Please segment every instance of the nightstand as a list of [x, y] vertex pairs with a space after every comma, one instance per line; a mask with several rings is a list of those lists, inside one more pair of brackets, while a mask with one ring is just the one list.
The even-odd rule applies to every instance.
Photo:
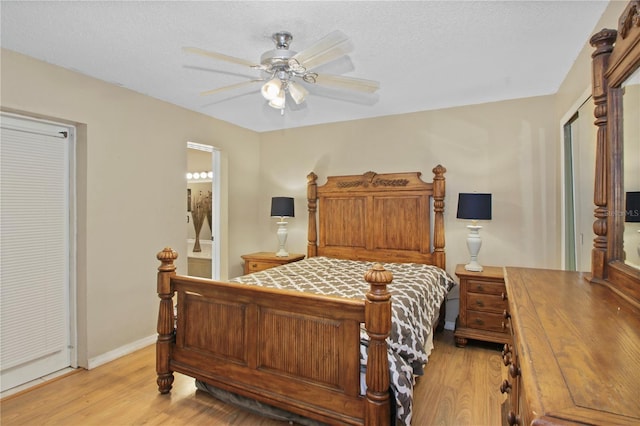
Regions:
[[483, 272], [474, 272], [465, 270], [464, 265], [460, 264], [456, 268], [455, 274], [460, 279], [460, 310], [454, 335], [457, 346], [464, 347], [467, 343], [467, 339], [473, 339], [499, 343], [510, 343], [511, 339], [506, 323], [505, 315], [507, 315], [508, 307], [503, 271], [502, 267], [483, 266]]
[[244, 259], [244, 274], [247, 274], [260, 271], [274, 267], [298, 261], [304, 259], [305, 255], [303, 254], [289, 253], [289, 256], [285, 257], [277, 257], [274, 252], [259, 252], [257, 253], [248, 254], [240, 256]]

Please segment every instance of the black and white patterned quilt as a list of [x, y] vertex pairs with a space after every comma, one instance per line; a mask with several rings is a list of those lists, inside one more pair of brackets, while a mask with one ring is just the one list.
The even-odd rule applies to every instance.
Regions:
[[[423, 366], [427, 362], [431, 347], [426, 346], [430, 341], [431, 326], [445, 297], [454, 284], [453, 280], [443, 269], [430, 265], [407, 263], [382, 263], [385, 269], [393, 273], [393, 280], [388, 288], [392, 296], [392, 331], [387, 341], [389, 350], [390, 378], [396, 401], [397, 425], [411, 425], [413, 391], [415, 376], [423, 375]], [[250, 284], [282, 289], [292, 289], [304, 292], [358, 299], [364, 299], [370, 287], [362, 276], [377, 262], [344, 260], [325, 257], [314, 257], [232, 279], [231, 282]], [[361, 328], [361, 367], [366, 366], [368, 335]]]

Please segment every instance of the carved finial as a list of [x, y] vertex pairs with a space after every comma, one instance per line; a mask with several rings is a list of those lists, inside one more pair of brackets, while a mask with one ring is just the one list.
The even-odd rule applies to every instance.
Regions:
[[592, 58], [602, 53], [607, 52], [612, 50], [613, 46], [617, 36], [617, 31], [612, 29], [604, 29], [599, 32], [595, 34], [591, 37], [590, 42], [591, 46], [597, 48], [592, 54]]
[[446, 168], [439, 164], [435, 167], [434, 167], [432, 171], [436, 177], [437, 178], [442, 178], [444, 174], [447, 171]]
[[161, 262], [161, 266], [157, 269], [160, 271], [173, 271], [176, 269], [173, 263], [178, 257], [178, 253], [174, 250], [169, 247], [166, 247], [156, 255], [157, 259]]
[[318, 177], [314, 172], [310, 172], [307, 176], [308, 185], [316, 182]]
[[376, 263], [373, 267], [364, 274], [364, 278], [371, 286], [372, 291], [366, 296], [370, 300], [386, 300], [390, 298], [390, 293], [387, 292], [386, 286], [392, 282], [393, 278], [392, 273], [388, 271], [380, 264]]
[[366, 281], [370, 283], [383, 284], [389, 284], [392, 280], [392, 273], [388, 271], [380, 264], [376, 262], [372, 268], [365, 273], [364, 277]]

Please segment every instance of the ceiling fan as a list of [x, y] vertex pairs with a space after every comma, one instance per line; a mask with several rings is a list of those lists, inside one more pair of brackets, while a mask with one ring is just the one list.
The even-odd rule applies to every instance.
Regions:
[[279, 109], [283, 115], [288, 95], [297, 104], [303, 103], [309, 93], [303, 84], [312, 84], [340, 89], [357, 91], [367, 93], [373, 93], [380, 88], [378, 81], [314, 72], [313, 69], [344, 56], [351, 50], [351, 45], [347, 36], [340, 31], [334, 31], [299, 53], [288, 49], [294, 36], [286, 31], [278, 31], [271, 36], [276, 48], [263, 53], [258, 64], [251, 61], [194, 47], [186, 47], [182, 49], [186, 52], [196, 54], [244, 66], [261, 71], [262, 77], [202, 92], [201, 95], [210, 95], [260, 82], [265, 82], [261, 89], [261, 93], [271, 107]]

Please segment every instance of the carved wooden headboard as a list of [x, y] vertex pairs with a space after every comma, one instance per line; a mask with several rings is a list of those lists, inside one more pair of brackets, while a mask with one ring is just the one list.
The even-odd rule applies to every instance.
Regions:
[[444, 203], [445, 189], [444, 167], [438, 165], [433, 170], [434, 175], [433, 182], [425, 182], [420, 179], [421, 172], [381, 174], [370, 172], [361, 175], [335, 176], [329, 177], [324, 185], [318, 186], [317, 177], [313, 172], [308, 175], [307, 192], [309, 217], [308, 230], [308, 257], [325, 256], [337, 258], [383, 262], [415, 262], [435, 265], [445, 269]]

